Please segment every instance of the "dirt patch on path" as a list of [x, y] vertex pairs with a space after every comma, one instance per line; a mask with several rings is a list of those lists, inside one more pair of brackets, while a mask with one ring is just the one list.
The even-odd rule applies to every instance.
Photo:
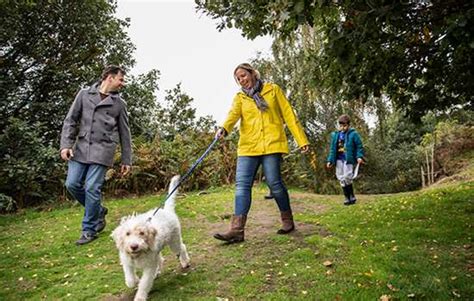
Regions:
[[[280, 214], [277, 206], [274, 200], [268, 200], [264, 199], [263, 194], [258, 196], [252, 201], [252, 205], [248, 216], [245, 235], [247, 239], [261, 239], [266, 236], [275, 234], [281, 225]], [[328, 210], [328, 206], [317, 202], [310, 203], [306, 202], [300, 202], [299, 200], [314, 198], [314, 195], [308, 194], [291, 194], [292, 203], [291, 204], [295, 219], [296, 230], [293, 235], [301, 234], [305, 236], [314, 234], [319, 232], [317, 225], [311, 224], [306, 224], [298, 221], [298, 214], [308, 212], [315, 214], [322, 214]], [[200, 224], [205, 228], [205, 232], [212, 236], [214, 233], [227, 230], [229, 226], [233, 208], [233, 202], [229, 202], [229, 212], [221, 217], [223, 221], [216, 223], [206, 223], [204, 219], [200, 220]]]

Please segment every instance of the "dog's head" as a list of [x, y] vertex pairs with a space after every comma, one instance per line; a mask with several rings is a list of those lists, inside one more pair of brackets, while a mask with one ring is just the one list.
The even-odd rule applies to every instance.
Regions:
[[143, 254], [156, 249], [155, 238], [157, 234], [157, 230], [147, 220], [139, 219], [135, 216], [128, 216], [130, 217], [123, 218], [120, 225], [113, 231], [111, 235], [115, 242], [118, 249], [133, 258], [136, 258]]

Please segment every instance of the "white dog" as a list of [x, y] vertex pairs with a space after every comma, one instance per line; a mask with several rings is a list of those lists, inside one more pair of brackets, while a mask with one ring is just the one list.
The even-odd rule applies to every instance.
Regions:
[[[180, 223], [174, 209], [177, 190], [166, 201], [163, 209], [159, 209], [154, 216], [155, 209], [143, 214], [130, 216], [122, 218], [121, 223], [111, 234], [119, 251], [120, 260], [123, 267], [126, 285], [131, 288], [135, 287], [138, 282], [138, 289], [136, 294], [134, 300], [146, 300], [148, 294], [152, 287], [154, 279], [162, 270], [163, 259], [160, 253], [165, 246], [169, 245], [172, 251], [177, 254], [182, 268], [188, 268], [190, 259], [185, 246], [182, 240]], [[171, 181], [169, 189], [169, 194], [179, 182], [179, 176], [175, 176]], [[137, 268], [143, 270], [142, 277], [139, 279], [136, 272]]]

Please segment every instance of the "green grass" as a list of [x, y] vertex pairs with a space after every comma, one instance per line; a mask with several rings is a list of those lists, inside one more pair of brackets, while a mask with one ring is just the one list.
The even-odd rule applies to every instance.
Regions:
[[[394, 300], [472, 300], [474, 296], [473, 227], [474, 223], [474, 181], [465, 181], [416, 192], [390, 195], [360, 195], [358, 205], [345, 207], [341, 204], [341, 196], [321, 196], [294, 190], [290, 191], [298, 232], [285, 236], [275, 234], [279, 224], [277, 208], [273, 201], [263, 200], [266, 189], [258, 186], [254, 192], [254, 201], [249, 215], [245, 243], [225, 245], [211, 238], [214, 231], [226, 229], [228, 222], [227, 216], [232, 210], [233, 188], [214, 189], [203, 195], [192, 193], [180, 197], [177, 202], [177, 210], [183, 225], [183, 235], [192, 259], [192, 269], [185, 272], [181, 271], [177, 260], [169, 251], [165, 251], [165, 272], [155, 280], [150, 300], [216, 300], [220, 298], [232, 300], [254, 299], [277, 300], [378, 300], [385, 295]], [[88, 245], [78, 247], [73, 244], [79, 235], [83, 209], [76, 206], [45, 211], [26, 210], [20, 214], [0, 217], [0, 300], [131, 300], [135, 290], [126, 288], [115, 245], [109, 236], [123, 215], [150, 210], [163, 199], [161, 195], [141, 198], [105, 201], [109, 209], [108, 226], [99, 239]]]

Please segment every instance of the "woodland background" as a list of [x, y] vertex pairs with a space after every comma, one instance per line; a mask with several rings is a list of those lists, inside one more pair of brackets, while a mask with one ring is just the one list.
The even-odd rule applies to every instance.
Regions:
[[[430, 1], [337, 1], [272, 0], [268, 1], [196, 1], [196, 11], [215, 19], [218, 31], [231, 27], [239, 28], [244, 36], [251, 39], [264, 34], [271, 34], [274, 39], [271, 58], [256, 57], [252, 63], [261, 71], [263, 78], [283, 86], [308, 135], [312, 146], [310, 155], [301, 155], [290, 140], [292, 151], [285, 158], [283, 173], [287, 185], [323, 194], [340, 193], [333, 171], [324, 170], [330, 132], [335, 130], [337, 116], [344, 112], [352, 116], [352, 124], [361, 134], [365, 145], [367, 162], [357, 185], [358, 193], [388, 193], [415, 190], [441, 180], [460, 169], [463, 162], [452, 158], [474, 149], [473, 129], [474, 3], [466, 0]], [[134, 47], [125, 31], [131, 21], [116, 19], [116, 1], [16, 1], [0, 0], [0, 211], [7, 212], [33, 206], [49, 206], [67, 198], [64, 184], [67, 166], [59, 158], [59, 136], [63, 120], [77, 91], [97, 80], [103, 67], [108, 64], [119, 64], [129, 71], [134, 65]], [[128, 76], [128, 85], [122, 94], [128, 104], [134, 151], [134, 167], [130, 177], [119, 177], [117, 168], [108, 171], [105, 193], [110, 196], [142, 195], [162, 191], [171, 175], [184, 173], [211, 142], [217, 124], [210, 116], [198, 117], [193, 106], [193, 97], [182, 90], [180, 84], [165, 93], [164, 99], [157, 99], [161, 71], [151, 70], [137, 76]], [[233, 183], [238, 135], [237, 130], [215, 148], [184, 185], [183, 190], [201, 190]]]

